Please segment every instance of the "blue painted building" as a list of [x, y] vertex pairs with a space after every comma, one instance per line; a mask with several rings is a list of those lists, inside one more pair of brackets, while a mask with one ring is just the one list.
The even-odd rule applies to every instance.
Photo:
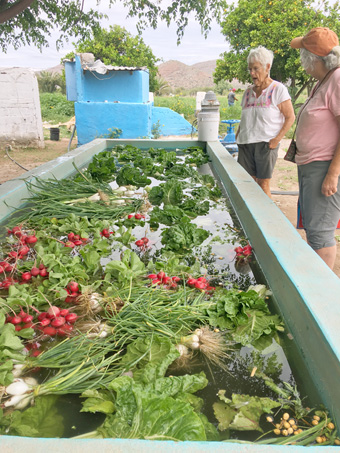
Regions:
[[67, 99], [75, 102], [75, 111], [78, 145], [86, 144], [96, 138], [115, 138], [110, 135], [117, 129], [121, 130], [120, 138], [152, 138], [152, 131], [155, 126], [162, 136], [191, 134], [192, 125], [180, 115], [168, 108], [154, 107], [153, 100], [149, 100], [149, 73], [147, 67], [119, 67], [106, 65], [99, 60], [95, 61], [92, 54], [78, 54], [73, 61], [65, 61], [65, 67]]

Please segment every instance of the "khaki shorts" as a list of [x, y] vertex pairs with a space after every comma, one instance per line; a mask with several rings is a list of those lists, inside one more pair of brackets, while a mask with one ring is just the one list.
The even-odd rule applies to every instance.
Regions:
[[322, 194], [321, 189], [323, 181], [327, 173], [331, 161], [314, 161], [307, 164], [298, 166], [299, 190], [299, 198], [303, 225], [306, 232], [308, 242], [313, 249], [316, 250], [326, 247], [330, 247], [336, 244], [334, 235], [340, 216], [340, 176], [339, 179], [338, 190], [334, 195], [327, 197]]
[[274, 149], [269, 149], [269, 142], [257, 142], [259, 143], [243, 144], [238, 144], [238, 163], [253, 177], [260, 179], [271, 179], [277, 159], [279, 146]]

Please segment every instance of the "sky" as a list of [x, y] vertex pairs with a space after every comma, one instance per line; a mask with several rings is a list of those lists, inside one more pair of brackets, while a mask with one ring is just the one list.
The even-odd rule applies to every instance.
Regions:
[[[189, 23], [181, 43], [178, 47], [177, 43], [176, 26], [167, 27], [165, 23], [160, 23], [156, 30], [151, 29], [147, 29], [141, 34], [144, 41], [152, 50], [155, 56], [163, 60], [163, 62], [170, 60], [177, 60], [189, 65], [205, 61], [217, 59], [221, 53], [227, 50], [227, 45], [224, 37], [220, 32], [220, 27], [214, 22], [211, 29], [206, 40], [201, 33], [200, 27], [193, 18]], [[73, 41], [66, 43], [64, 47], [58, 52], [55, 45], [56, 38], [51, 37], [50, 47], [46, 48], [41, 52], [36, 47], [22, 47], [18, 49], [9, 49], [6, 54], [0, 53], [0, 67], [30, 67], [37, 70], [47, 69], [59, 65], [61, 60], [69, 51], [74, 50]], [[102, 0], [101, 5], [98, 9], [109, 16], [108, 20], [102, 20], [102, 26], [107, 29], [111, 25], [117, 24], [124, 27], [133, 35], [137, 35], [136, 24], [136, 19], [130, 18], [126, 18], [127, 14], [127, 10], [118, 2], [109, 9], [104, 7], [104, 0]], [[96, 5], [95, 0], [88, 0], [87, 3], [92, 2], [95, 9]], [[53, 34], [56, 37], [57, 33]]]

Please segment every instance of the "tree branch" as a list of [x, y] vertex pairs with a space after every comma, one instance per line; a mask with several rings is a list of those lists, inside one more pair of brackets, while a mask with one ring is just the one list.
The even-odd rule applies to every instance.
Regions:
[[0, 13], [0, 24], [4, 23], [22, 12], [32, 4], [34, 0], [19, 0], [19, 1], [8, 8], [1, 12]]

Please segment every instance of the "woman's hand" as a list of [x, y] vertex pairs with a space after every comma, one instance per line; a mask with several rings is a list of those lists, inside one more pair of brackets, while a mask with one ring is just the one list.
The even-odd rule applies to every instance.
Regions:
[[338, 176], [334, 176], [327, 174], [322, 184], [321, 190], [322, 194], [328, 197], [333, 195], [337, 192], [338, 188], [338, 184], [339, 178]]
[[270, 139], [269, 142], [269, 147], [270, 149], [274, 149], [279, 145], [280, 141], [277, 137]]

